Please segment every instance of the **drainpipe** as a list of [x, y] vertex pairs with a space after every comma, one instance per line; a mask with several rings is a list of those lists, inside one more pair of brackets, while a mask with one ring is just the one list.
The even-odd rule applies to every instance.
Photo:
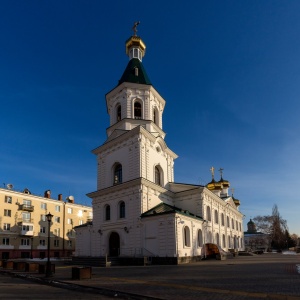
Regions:
[[[203, 238], [204, 245], [203, 243], [204, 247], [204, 257], [206, 260], [206, 243], [207, 227], [207, 221], [205, 220], [203, 220], [202, 226], [205, 222], [204, 229], [204, 233], [203, 237], [204, 239]], [[203, 226], [202, 227], [203, 229]]]
[[65, 204], [67, 203], [63, 202], [63, 250], [62, 248], [63, 252], [63, 257], [65, 257]]
[[176, 255], [178, 261], [178, 234], [177, 219], [180, 217], [176, 216], [175, 217], [175, 240], [176, 246], [175, 244], [176, 251]]
[[195, 247], [194, 242], [194, 237], [193, 236], [194, 232], [194, 228], [193, 230], [194, 225], [192, 221], [191, 223], [192, 235], [192, 254], [194, 258], [194, 252], [195, 248], [194, 245]]

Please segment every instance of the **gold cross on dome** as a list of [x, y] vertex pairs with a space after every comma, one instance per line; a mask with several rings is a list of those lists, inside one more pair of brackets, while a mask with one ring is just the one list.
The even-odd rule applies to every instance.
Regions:
[[134, 23], [134, 25], [132, 29], [134, 32], [134, 36], [138, 35], [137, 34], [137, 27], [140, 23], [140, 21], [138, 21]]
[[212, 166], [210, 169], [212, 176], [213, 180], [214, 178], [214, 172], [215, 168]]
[[223, 171], [225, 169], [222, 168], [219, 169], [221, 177], [222, 179]]

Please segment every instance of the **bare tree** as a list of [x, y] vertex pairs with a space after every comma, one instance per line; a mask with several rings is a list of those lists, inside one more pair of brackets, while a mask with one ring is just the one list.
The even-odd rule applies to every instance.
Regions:
[[278, 208], [276, 204], [273, 207], [272, 211], [272, 215], [262, 216], [257, 216], [253, 219], [256, 225], [258, 231], [269, 235], [270, 239], [270, 242], [271, 246], [277, 249], [281, 249], [287, 247], [288, 243], [287, 232], [288, 234], [288, 229], [286, 220], [285, 220], [280, 216]]
[[290, 235], [292, 242], [293, 240], [294, 246], [297, 246], [299, 236], [297, 234], [293, 233], [292, 235], [291, 233], [291, 237]]

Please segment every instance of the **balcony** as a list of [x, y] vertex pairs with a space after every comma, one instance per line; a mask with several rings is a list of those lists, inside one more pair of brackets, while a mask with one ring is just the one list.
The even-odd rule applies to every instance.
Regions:
[[19, 210], [27, 211], [29, 212], [33, 212], [34, 210], [34, 206], [26, 204], [19, 204]]
[[25, 230], [21, 229], [20, 234], [22, 236], [33, 236], [34, 234], [33, 230]]
[[21, 227], [20, 230], [19, 234], [22, 236], [33, 236], [34, 234], [34, 230], [33, 219], [27, 220], [22, 219], [18, 219], [18, 225]]
[[34, 221], [34, 219], [32, 218], [18, 218], [17, 221], [19, 226], [25, 225], [29, 225], [27, 224], [32, 225]]

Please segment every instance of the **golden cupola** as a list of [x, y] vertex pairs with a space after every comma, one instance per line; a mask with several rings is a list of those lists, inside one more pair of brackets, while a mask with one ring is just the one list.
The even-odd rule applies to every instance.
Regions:
[[214, 173], [215, 169], [214, 167], [211, 167], [210, 172], [211, 170], [212, 178], [211, 182], [209, 182], [206, 186], [209, 190], [214, 191], [221, 191], [222, 189], [222, 184], [219, 182], [215, 181], [214, 177]]
[[142, 40], [138, 35], [137, 37], [137, 26], [141, 23], [139, 22], [135, 22], [133, 27], [134, 35], [129, 38], [126, 42], [126, 53], [129, 57], [130, 60], [134, 58], [136, 58], [140, 60], [142, 63], [142, 58], [144, 57], [146, 49], [146, 46]]
[[207, 184], [206, 187], [213, 192], [222, 198], [226, 198], [229, 197], [228, 190], [230, 186], [230, 182], [227, 180], [223, 179], [223, 170], [221, 167], [219, 170], [221, 179], [219, 181], [215, 181], [214, 176], [214, 172], [215, 170], [213, 166], [210, 170], [212, 175], [212, 181]]
[[206, 187], [210, 190], [222, 190], [222, 185], [221, 183], [216, 181], [213, 178], [212, 181], [207, 184]]
[[231, 196], [233, 201], [237, 207], [240, 206], [240, 200], [234, 197], [233, 192], [234, 194], [234, 189], [230, 189], [232, 190], [232, 196]]

